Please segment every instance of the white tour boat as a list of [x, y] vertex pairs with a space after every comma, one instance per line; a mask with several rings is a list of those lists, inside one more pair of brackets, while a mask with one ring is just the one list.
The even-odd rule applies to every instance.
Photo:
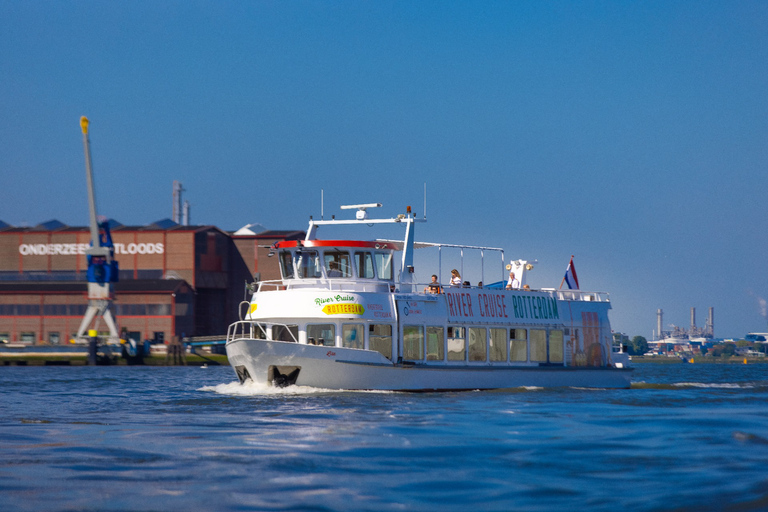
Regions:
[[[242, 320], [229, 326], [226, 345], [227, 355], [241, 383], [250, 380], [276, 386], [298, 385], [332, 389], [421, 391], [570, 386], [604, 388], [629, 388], [632, 369], [612, 358], [612, 336], [607, 312], [611, 306], [607, 293], [548, 289], [536, 290], [506, 289], [504, 280], [493, 287], [441, 286], [437, 288], [414, 281], [413, 251], [421, 246], [463, 248], [469, 246], [414, 243], [414, 223], [426, 220], [414, 218], [410, 210], [391, 219], [369, 219], [366, 210], [381, 204], [349, 205], [341, 209], [357, 209], [355, 220], [311, 220], [305, 240], [281, 241], [272, 246], [282, 273], [281, 280], [259, 282]], [[397, 223], [406, 230], [403, 241], [318, 240], [318, 226]], [[531, 265], [517, 259], [509, 264], [522, 284]], [[483, 252], [501, 249], [472, 247]]]

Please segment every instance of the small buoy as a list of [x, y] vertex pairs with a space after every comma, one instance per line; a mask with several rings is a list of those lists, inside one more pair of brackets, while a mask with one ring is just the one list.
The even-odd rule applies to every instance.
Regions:
[[743, 364], [747, 364], [747, 358], [744, 358]]

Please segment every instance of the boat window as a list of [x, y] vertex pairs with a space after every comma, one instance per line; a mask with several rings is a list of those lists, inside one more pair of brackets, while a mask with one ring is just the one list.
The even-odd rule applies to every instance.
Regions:
[[313, 339], [316, 345], [335, 346], [335, 324], [314, 324], [312, 325], [307, 325], [307, 336], [308, 342]]
[[296, 257], [296, 264], [298, 268], [299, 278], [320, 278], [321, 276], [319, 265], [318, 255], [316, 251], [306, 251], [298, 252], [297, 250]]
[[342, 324], [342, 346], [349, 348], [364, 349], [364, 324]]
[[563, 330], [552, 330], [549, 334], [549, 362], [554, 363], [563, 363]]
[[403, 327], [403, 359], [413, 361], [419, 361], [424, 359], [424, 327], [419, 325], [407, 325]]
[[[253, 323], [251, 330], [251, 334], [254, 339], [267, 339], [267, 335], [265, 331], [266, 327], [261, 326], [257, 323]], [[297, 338], [298, 341], [298, 335]]]
[[298, 340], [298, 325], [272, 325], [272, 340], [294, 342]]
[[369, 329], [369, 349], [377, 351], [389, 359], [392, 360], [392, 326], [388, 324], [370, 324]]
[[528, 361], [527, 329], [510, 329], [510, 361], [515, 362], [524, 362]]
[[507, 342], [506, 344], [507, 334], [506, 329], [494, 328], [490, 328], [490, 360], [495, 362], [507, 360]]
[[329, 278], [342, 277], [350, 277], [351, 273], [349, 253], [340, 251], [328, 251], [324, 253], [324, 259], [326, 274]]
[[447, 327], [447, 357], [449, 361], [465, 361], [465, 338], [464, 327], [452, 326]]
[[533, 362], [547, 362], [546, 330], [541, 329], [530, 329], [530, 360]]
[[394, 273], [392, 261], [393, 259], [393, 254], [390, 252], [384, 253], [377, 252], [375, 255], [376, 265], [379, 278], [385, 280], [394, 280]]
[[373, 264], [373, 259], [371, 253], [367, 252], [355, 252], [355, 262], [357, 270], [357, 277], [362, 278], [371, 279], [375, 278], [375, 274]]
[[444, 361], [444, 330], [442, 326], [428, 326], [426, 333], [426, 359], [429, 361]]
[[280, 265], [283, 279], [290, 279], [294, 278], [294, 269], [292, 257], [291, 253], [288, 251], [280, 251]]
[[487, 357], [486, 350], [487, 343], [486, 328], [477, 328], [473, 327], [468, 329], [469, 361], [486, 361]]

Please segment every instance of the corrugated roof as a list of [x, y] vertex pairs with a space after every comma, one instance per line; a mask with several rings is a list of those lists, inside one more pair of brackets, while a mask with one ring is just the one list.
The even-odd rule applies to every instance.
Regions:
[[56, 219], [51, 220], [47, 221], [35, 226], [35, 229], [43, 230], [48, 231], [53, 231], [68, 227], [67, 225]]
[[255, 238], [260, 239], [276, 239], [289, 240], [302, 239], [307, 234], [303, 231], [297, 230], [269, 230], [255, 235]]

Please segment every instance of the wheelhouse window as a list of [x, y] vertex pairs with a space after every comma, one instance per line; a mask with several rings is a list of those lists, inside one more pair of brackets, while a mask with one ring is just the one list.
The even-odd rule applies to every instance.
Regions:
[[375, 278], [373, 258], [370, 252], [356, 252], [354, 255], [357, 272], [357, 277], [367, 279], [371, 279]]
[[298, 341], [298, 325], [273, 325], [272, 328], [272, 339], [279, 341], [294, 342]]
[[424, 326], [409, 325], [403, 326], [403, 360], [420, 361], [424, 359]]
[[391, 360], [392, 358], [392, 325], [386, 324], [369, 324], [369, 349], [374, 350]]
[[294, 279], [294, 269], [292, 255], [289, 251], [281, 251], [279, 260], [283, 279]]
[[298, 252], [297, 250], [296, 257], [296, 265], [298, 269], [299, 278], [322, 278], [318, 255], [317, 251], [304, 251]]
[[342, 346], [349, 348], [364, 349], [364, 324], [344, 324], [342, 327]]
[[510, 347], [509, 351], [510, 361], [515, 362], [528, 362], [527, 330], [525, 329], [510, 329], [510, 341], [509, 345]]
[[323, 256], [324, 260], [326, 274], [329, 278], [346, 277], [351, 277], [351, 271], [349, 253], [341, 251], [326, 251]]
[[563, 363], [563, 330], [553, 330], [549, 332], [549, 362], [554, 363]]
[[377, 252], [375, 255], [375, 260], [379, 278], [385, 280], [394, 280], [393, 255], [391, 252]]
[[464, 361], [466, 358], [465, 331], [464, 327], [452, 326], [448, 326], [447, 331], [447, 357], [448, 361]]
[[307, 330], [307, 342], [311, 344], [329, 346], [335, 346], [335, 324], [313, 324], [311, 325], [307, 325], [306, 332]]
[[486, 328], [477, 328], [473, 327], [468, 329], [469, 361], [477, 362], [487, 360], [486, 345], [487, 347], [486, 332]]
[[507, 337], [507, 333], [506, 329], [494, 328], [490, 328], [490, 360], [493, 362], [503, 362], [507, 360], [507, 345], [506, 341]]
[[530, 329], [530, 360], [533, 362], [547, 362], [547, 347], [546, 340], [547, 342], [546, 330], [540, 329]]
[[440, 326], [428, 326], [426, 332], [426, 357], [427, 361], [444, 361], [444, 329]]

